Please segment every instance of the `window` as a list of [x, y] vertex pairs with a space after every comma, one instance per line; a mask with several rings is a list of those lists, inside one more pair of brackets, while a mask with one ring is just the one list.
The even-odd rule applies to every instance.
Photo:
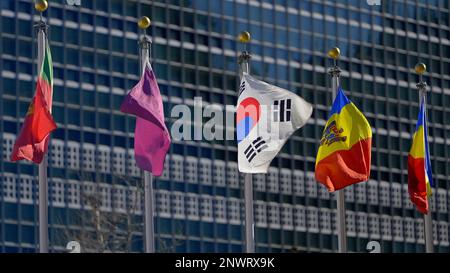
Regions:
[[14, 26], [15, 24], [15, 20], [13, 18], [9, 18], [5, 17], [2, 16], [2, 22], [3, 26], [2, 28], [2, 32], [5, 33], [15, 34], [15, 28], [9, 26]]
[[138, 3], [134, 2], [127, 1], [125, 4], [125, 14], [128, 16], [135, 17], [133, 18], [137, 17], [137, 4]]
[[66, 10], [66, 14], [64, 19], [70, 21], [72, 21], [78, 23], [78, 13], [74, 11], [70, 10]]
[[90, 14], [85, 13], [81, 13], [81, 23], [84, 23], [89, 25], [93, 25], [93, 16]]
[[91, 32], [81, 31], [81, 38], [82, 46], [93, 48], [94, 44], [93, 32]]
[[109, 49], [108, 40], [108, 36], [103, 34], [97, 33], [96, 34], [96, 46], [101, 49], [107, 50]]
[[175, 10], [171, 9], [169, 11], [169, 23], [172, 24], [177, 25], [175, 26], [180, 26], [181, 23], [180, 20], [181, 15], [179, 10]]
[[109, 60], [108, 55], [103, 54], [99, 53], [97, 53], [97, 67], [98, 69], [109, 70]]
[[111, 128], [111, 124], [110, 115], [105, 113], [99, 113], [99, 127], [103, 129], [110, 130]]
[[72, 104], [79, 105], [80, 101], [79, 90], [74, 88], [67, 88], [67, 102]]
[[[113, 117], [114, 121], [114, 129], [117, 130], [121, 131], [125, 131], [125, 117], [123, 116], [114, 115]], [[117, 145], [117, 140], [116, 143]]]
[[124, 59], [122, 57], [118, 57], [114, 56], [112, 58], [112, 70], [114, 71], [123, 73], [124, 71]]
[[[18, 34], [25, 36], [31, 36], [32, 32], [32, 26], [30, 21], [18, 20]], [[10, 25], [13, 26], [15, 25]]]
[[20, 56], [32, 59], [32, 43], [25, 41], [19, 40], [19, 56]]
[[93, 91], [89, 91], [83, 90], [82, 93], [83, 99], [82, 104], [86, 106], [95, 106], [95, 93]]
[[11, 224], [5, 224], [5, 240], [11, 242], [17, 243], [18, 241], [18, 235], [19, 227], [15, 225]]
[[68, 29], [67, 27], [66, 36], [66, 42], [76, 45], [80, 44], [79, 43], [79, 31], [75, 29]]
[[82, 51], [81, 54], [82, 63], [84, 67], [93, 68], [94, 68], [94, 54], [91, 52]]
[[69, 48], [66, 48], [67, 64], [69, 64], [77, 66], [79, 65], [78, 50]]
[[11, 100], [3, 99], [3, 102], [4, 114], [8, 116], [15, 117], [16, 117], [16, 105], [15, 101]]
[[124, 51], [123, 38], [121, 37], [112, 36], [112, 49], [113, 51], [122, 52]]
[[111, 3], [111, 12], [114, 13], [121, 15], [123, 14], [123, 1], [119, 0], [112, 0]]

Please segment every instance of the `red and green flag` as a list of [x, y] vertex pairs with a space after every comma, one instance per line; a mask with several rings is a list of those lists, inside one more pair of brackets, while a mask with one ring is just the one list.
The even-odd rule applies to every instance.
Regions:
[[36, 86], [35, 94], [29, 106], [23, 125], [14, 145], [11, 157], [11, 161], [28, 160], [38, 164], [42, 162], [44, 156], [48, 149], [48, 137], [51, 132], [57, 128], [56, 124], [51, 114], [53, 83], [53, 72], [51, 55], [49, 46], [47, 41], [43, 60]]

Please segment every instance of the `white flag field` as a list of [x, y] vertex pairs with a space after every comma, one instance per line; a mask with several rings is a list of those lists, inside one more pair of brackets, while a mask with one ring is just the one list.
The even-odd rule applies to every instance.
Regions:
[[290, 136], [298, 129], [304, 126], [311, 115], [313, 110], [312, 105], [297, 95], [289, 91], [258, 80], [254, 78], [247, 73], [244, 73], [240, 87], [240, 94], [238, 99], [236, 121], [236, 126], [238, 146], [238, 161], [239, 171], [245, 173], [267, 173], [270, 163], [274, 159]]

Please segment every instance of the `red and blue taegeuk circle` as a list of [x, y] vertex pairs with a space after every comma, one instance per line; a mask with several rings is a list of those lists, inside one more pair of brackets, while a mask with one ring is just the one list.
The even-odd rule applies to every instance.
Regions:
[[252, 97], [248, 97], [239, 104], [237, 108], [236, 128], [237, 134], [237, 140], [238, 142], [242, 141], [245, 137], [247, 137], [253, 127], [255, 127], [259, 120], [261, 112], [260, 104], [258, 100]]

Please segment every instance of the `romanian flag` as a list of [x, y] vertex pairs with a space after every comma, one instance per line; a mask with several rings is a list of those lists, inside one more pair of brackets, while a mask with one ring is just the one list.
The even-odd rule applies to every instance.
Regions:
[[315, 176], [317, 181], [325, 185], [331, 193], [347, 186], [360, 182], [368, 180], [370, 175], [372, 131], [370, 125], [364, 115], [358, 109], [345, 95], [342, 89], [339, 86], [336, 98], [333, 104], [328, 122], [326, 124], [317, 154]]
[[[14, 145], [11, 157], [12, 162], [25, 159], [33, 162], [37, 164], [41, 163], [44, 155], [47, 151], [48, 147], [48, 137], [51, 132], [57, 128], [56, 123], [55, 123], [51, 114], [52, 100], [53, 79], [52, 60], [47, 40], [46, 43], [46, 47], [44, 55], [44, 59], [40, 70], [40, 74], [37, 81], [35, 94], [28, 109], [23, 125]], [[46, 34], [40, 33], [38, 35], [44, 35]]]
[[421, 105], [412, 145], [408, 157], [408, 188], [411, 200], [420, 212], [426, 214], [428, 213], [428, 197], [432, 195], [431, 187], [433, 184], [430, 156], [428, 144], [428, 131], [426, 122], [425, 99], [422, 99]]

